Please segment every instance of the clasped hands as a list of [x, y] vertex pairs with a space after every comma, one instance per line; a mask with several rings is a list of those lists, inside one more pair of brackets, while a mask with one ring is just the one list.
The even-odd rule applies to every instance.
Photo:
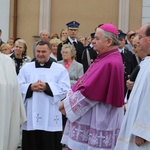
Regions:
[[46, 83], [41, 81], [41, 80], [36, 81], [38, 82], [32, 83], [31, 88], [32, 91], [41, 92], [45, 91], [46, 89]]

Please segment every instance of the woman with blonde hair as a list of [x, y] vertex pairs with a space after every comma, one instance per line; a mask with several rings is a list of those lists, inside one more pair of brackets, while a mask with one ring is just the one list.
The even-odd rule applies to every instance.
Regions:
[[14, 49], [14, 53], [10, 56], [14, 61], [16, 69], [16, 72], [18, 76], [19, 71], [24, 64], [31, 61], [30, 57], [26, 56], [27, 48], [26, 42], [22, 39], [20, 39], [16, 41], [15, 44]]
[[60, 39], [62, 42], [66, 41], [66, 40], [68, 36], [68, 30], [66, 29], [62, 29], [60, 33]]
[[7, 45], [8, 43], [11, 47], [11, 50], [13, 50], [14, 46], [14, 39], [13, 38], [9, 38], [7, 41]]
[[57, 62], [57, 49], [60, 42], [61, 44], [61, 41], [59, 39], [55, 38], [53, 39], [51, 39], [50, 42], [50, 46], [51, 52], [50, 57], [54, 58]]
[[8, 44], [4, 44], [6, 43], [2, 44], [0, 48], [0, 52], [4, 54], [9, 55], [11, 54], [11, 46]]

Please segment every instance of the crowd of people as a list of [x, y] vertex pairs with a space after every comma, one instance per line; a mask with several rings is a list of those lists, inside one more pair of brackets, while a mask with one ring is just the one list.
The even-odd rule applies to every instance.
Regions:
[[78, 36], [80, 23], [76, 21], [72, 21], [66, 24], [67, 28], [61, 30], [60, 35], [56, 33], [49, 34], [48, 30], [44, 30], [39, 33], [39, 40], [33, 43], [33, 58], [27, 57], [27, 44], [24, 39], [20, 38], [15, 39], [11, 38], [5, 43], [1, 39], [2, 32], [0, 29], [0, 56], [1, 66], [0, 70], [2, 76], [0, 82], [1, 94], [0, 107], [0, 119], [2, 120], [0, 132], [0, 150], [16, 150], [19, 143], [20, 128], [22, 132], [21, 144], [22, 150], [61, 150], [64, 145], [68, 147], [68, 150], [126, 150], [146, 150], [150, 149], [150, 135], [149, 131], [150, 125], [148, 117], [149, 111], [148, 102], [149, 98], [150, 82], [149, 78], [150, 70], [148, 71], [150, 58], [150, 24], [148, 23], [135, 31], [129, 31], [125, 33], [110, 23], [98, 25], [95, 30], [95, 32], [90, 34], [90, 37]]

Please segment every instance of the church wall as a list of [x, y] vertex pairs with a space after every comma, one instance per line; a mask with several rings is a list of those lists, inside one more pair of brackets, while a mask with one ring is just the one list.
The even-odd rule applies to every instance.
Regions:
[[51, 21], [52, 25], [51, 30], [53, 32], [61, 32], [59, 31], [63, 28], [66, 28], [66, 23], [67, 23], [74, 20], [78, 21], [80, 24], [79, 34], [77, 35], [89, 36], [90, 32], [91, 34], [97, 26], [98, 25], [102, 23], [107, 23], [111, 22], [115, 24], [116, 25], [118, 25], [118, 12], [119, 4], [118, 0], [112, 0], [114, 1], [106, 0], [81, 0], [75, 0], [77, 1], [71, 0], [61, 0], [61, 4], [60, 5], [60, 0], [53, 0], [52, 3], [52, 14]]
[[[31, 58], [32, 56], [32, 50], [33, 44], [35, 41], [35, 39], [31, 36], [38, 35], [39, 33], [39, 0], [30, 0], [22, 1], [18, 0], [18, 10], [17, 21], [18, 19], [17, 28], [17, 37], [24, 39], [26, 41], [28, 49], [27, 48], [27, 53]], [[12, 11], [10, 18], [11, 22], [10, 31], [10, 35], [12, 38], [13, 34], [13, 7], [14, 1], [11, 1], [11, 13]]]
[[[86, 0], [75, 0], [77, 1], [69, 0], [51, 0], [51, 7], [50, 32], [53, 33], [55, 32], [59, 34], [62, 28], [66, 28], [66, 23], [73, 20], [80, 22], [80, 26], [79, 33], [78, 35], [89, 36], [89, 34], [93, 32], [96, 26], [102, 23], [107, 23], [111, 22], [117, 26], [118, 28], [118, 22], [119, 4], [119, 0]], [[32, 0], [20, 1], [18, 0], [18, 23], [17, 36], [22, 38], [27, 42], [28, 50], [28, 54], [31, 58], [32, 56], [32, 47], [35, 40], [32, 36], [34, 35], [38, 35], [39, 33], [39, 13], [40, 9], [39, 8], [40, 0]], [[133, 29], [134, 30], [140, 27], [141, 25], [141, 7], [142, 3], [140, 2], [143, 0], [132, 0], [132, 3], [130, 0], [130, 15], [129, 28]], [[13, 8], [13, 4], [11, 4], [10, 27], [10, 35], [12, 38], [13, 32]], [[139, 11], [135, 13], [135, 9], [136, 7]], [[10, 2], [13, 3], [13, 0]]]
[[130, 13], [129, 18], [129, 30], [133, 30], [134, 31], [140, 28], [142, 24], [142, 1], [144, 0], [130, 0], [130, 10], [128, 11], [130, 11], [129, 15]]

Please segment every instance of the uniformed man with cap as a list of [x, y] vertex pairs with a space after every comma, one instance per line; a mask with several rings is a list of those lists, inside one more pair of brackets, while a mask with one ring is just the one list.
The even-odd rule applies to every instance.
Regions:
[[127, 90], [126, 81], [128, 80], [128, 76], [129, 76], [136, 66], [137, 64], [136, 59], [133, 53], [126, 47], [125, 46], [126, 41], [125, 40], [126, 34], [124, 33], [120, 30], [118, 30], [118, 34], [119, 32], [118, 36], [120, 45], [119, 46], [119, 50], [122, 56], [124, 67], [124, 91], [125, 89], [124, 94], [126, 94]]
[[77, 37], [76, 39], [79, 29], [79, 25], [81, 24], [75, 21], [72, 21], [66, 24], [68, 29], [68, 35], [69, 35], [65, 42], [64, 43], [60, 43], [58, 46], [57, 53], [57, 58], [58, 62], [60, 60], [62, 60], [61, 49], [63, 44], [67, 44], [69, 43], [73, 45], [74, 45], [74, 48], [75, 46], [77, 52], [76, 54], [76, 58], [77, 62], [81, 63], [81, 59], [84, 48], [83, 44], [77, 40]]

